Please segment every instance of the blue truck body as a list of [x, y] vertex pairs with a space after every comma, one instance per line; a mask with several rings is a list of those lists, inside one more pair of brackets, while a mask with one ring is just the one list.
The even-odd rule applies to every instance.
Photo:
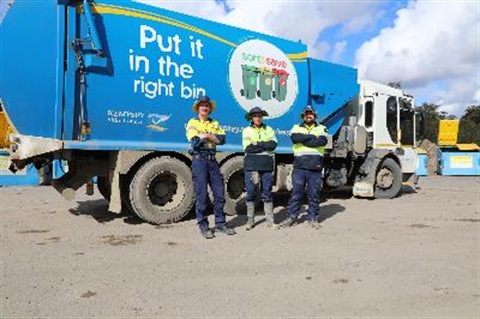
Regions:
[[[294, 123], [298, 122], [301, 109], [310, 103], [318, 109], [321, 120], [333, 115], [326, 124], [331, 133], [336, 133], [344, 119], [341, 107], [358, 93], [356, 69], [307, 58], [307, 48], [304, 44], [236, 28], [134, 2], [104, 0], [89, 4], [90, 16], [72, 1], [25, 1], [17, 0], [7, 14], [0, 28], [2, 45], [9, 48], [1, 50], [0, 95], [4, 106], [18, 132], [22, 134], [62, 140], [66, 149], [107, 150], [138, 150], [181, 151], [187, 148], [184, 123], [194, 116], [191, 105], [199, 95], [206, 94], [218, 102], [218, 111], [211, 115], [224, 126], [228, 135], [227, 143], [221, 151], [241, 151], [241, 130], [246, 124], [243, 115], [252, 105], [262, 106], [275, 115], [267, 122], [278, 130], [279, 152], [290, 153], [292, 147], [287, 133]], [[239, 95], [242, 64], [249, 64], [254, 67], [287, 70], [291, 73], [287, 80], [287, 100], [279, 101], [273, 98], [265, 101], [259, 97], [249, 100]], [[85, 39], [90, 43], [78, 43], [77, 53], [82, 55], [85, 70], [84, 85], [78, 74], [78, 59], [71, 43], [76, 39]], [[88, 124], [87, 134], [82, 134], [82, 121]], [[312, 93], [318, 97], [312, 100]]]

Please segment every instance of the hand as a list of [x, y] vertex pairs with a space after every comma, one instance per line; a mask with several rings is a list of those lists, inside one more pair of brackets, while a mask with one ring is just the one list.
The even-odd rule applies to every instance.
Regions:
[[215, 143], [216, 145], [219, 141], [215, 135], [210, 133], [207, 133], [205, 139], [207, 139], [209, 141]]

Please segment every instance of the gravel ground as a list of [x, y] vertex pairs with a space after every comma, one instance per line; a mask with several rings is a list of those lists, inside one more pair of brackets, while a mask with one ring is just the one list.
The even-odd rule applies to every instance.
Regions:
[[[108, 213], [107, 202], [97, 194], [90, 198], [78, 191], [77, 202], [67, 202], [50, 187], [23, 187], [1, 188], [1, 253], [0, 318], [39, 317], [222, 317], [338, 317], [479, 318], [480, 311], [479, 245], [480, 241], [479, 202], [480, 178], [428, 177], [421, 180], [418, 192], [408, 191], [394, 200], [369, 200], [352, 198], [346, 193], [328, 194], [322, 204], [322, 229], [308, 229], [305, 223], [289, 229], [275, 231], [265, 228], [263, 222], [250, 232], [244, 230], [245, 217], [232, 217], [229, 222], [237, 228], [238, 235], [229, 237], [221, 236], [209, 241], [202, 239], [192, 218], [173, 225], [153, 226], [127, 215]], [[281, 220], [285, 215], [285, 207], [276, 205], [276, 219]], [[280, 199], [276, 204], [284, 204], [285, 199]]]

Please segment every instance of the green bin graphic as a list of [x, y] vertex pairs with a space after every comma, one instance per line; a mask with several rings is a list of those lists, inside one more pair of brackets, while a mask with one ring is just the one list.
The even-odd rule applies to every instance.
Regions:
[[259, 72], [258, 68], [252, 66], [246, 65], [242, 65], [242, 71], [243, 89], [240, 90], [241, 95], [245, 97], [246, 97], [246, 99], [250, 100], [255, 98], [257, 93], [257, 88], [258, 72]]
[[275, 76], [275, 90], [273, 93], [273, 97], [277, 99], [280, 103], [286, 99], [287, 91], [287, 81], [289, 74], [289, 73], [284, 70], [273, 69], [273, 72]]
[[271, 69], [265, 68], [263, 68], [259, 70], [259, 89], [257, 92], [258, 98], [259, 96], [262, 100], [267, 101], [271, 99], [272, 98], [273, 80], [274, 75]]

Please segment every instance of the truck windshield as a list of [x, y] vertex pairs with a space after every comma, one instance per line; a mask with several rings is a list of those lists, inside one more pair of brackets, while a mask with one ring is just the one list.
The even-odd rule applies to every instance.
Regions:
[[387, 110], [386, 114], [387, 118], [387, 129], [393, 143], [397, 143], [398, 142], [397, 137], [397, 98], [394, 96], [390, 96], [386, 102]]
[[401, 141], [400, 141], [402, 145], [409, 145], [414, 146], [414, 126], [415, 114], [414, 109], [409, 101], [402, 99], [400, 101], [400, 121], [401, 137]]

